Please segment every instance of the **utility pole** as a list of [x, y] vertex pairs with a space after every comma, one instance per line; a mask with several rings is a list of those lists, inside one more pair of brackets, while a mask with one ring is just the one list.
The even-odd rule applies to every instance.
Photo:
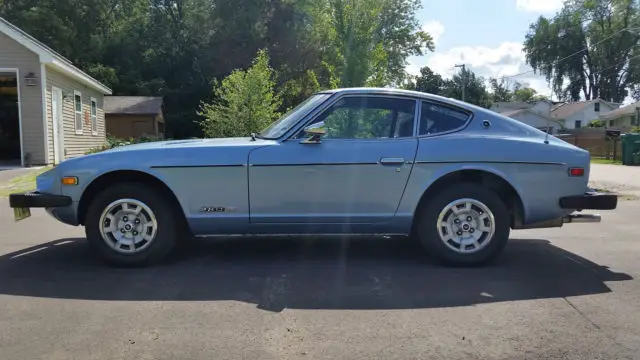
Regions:
[[466, 85], [466, 80], [465, 75], [466, 77], [466, 70], [465, 72], [466, 66], [465, 64], [456, 64], [455, 67], [458, 68], [458, 67], [462, 68], [462, 99], [461, 99], [464, 103], [465, 99]]

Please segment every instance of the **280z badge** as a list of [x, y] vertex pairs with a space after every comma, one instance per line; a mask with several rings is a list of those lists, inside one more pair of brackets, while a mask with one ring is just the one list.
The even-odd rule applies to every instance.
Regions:
[[229, 207], [209, 207], [205, 206], [200, 208], [199, 212], [204, 213], [212, 213], [229, 212], [234, 211], [235, 208]]

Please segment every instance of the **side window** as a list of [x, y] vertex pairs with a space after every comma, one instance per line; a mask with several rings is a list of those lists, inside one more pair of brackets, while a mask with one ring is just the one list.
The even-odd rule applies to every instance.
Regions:
[[[315, 119], [313, 123], [324, 121], [327, 130], [326, 139], [369, 139], [409, 137], [413, 135], [415, 112], [415, 100], [375, 96], [357, 96], [352, 97], [346, 97], [339, 100]], [[298, 137], [305, 137], [303, 130]]]
[[469, 114], [463, 111], [452, 108], [442, 105], [426, 102], [422, 102], [421, 114], [419, 128], [419, 135], [431, 135], [450, 131], [458, 129], [464, 126], [469, 119]]
[[82, 96], [80, 92], [74, 91], [74, 98], [75, 120], [75, 130], [76, 134], [81, 134], [83, 133], [82, 110]]

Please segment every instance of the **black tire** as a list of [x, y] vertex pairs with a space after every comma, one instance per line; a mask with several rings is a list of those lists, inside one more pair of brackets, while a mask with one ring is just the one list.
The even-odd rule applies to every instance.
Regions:
[[[430, 256], [434, 257], [436, 261], [446, 265], [455, 266], [477, 266], [485, 264], [493, 260], [501, 254], [508, 241], [510, 230], [510, 217], [508, 208], [495, 192], [476, 183], [458, 183], [450, 186], [425, 201], [427, 201], [417, 214], [417, 223], [415, 235], [421, 243]], [[494, 232], [492, 238], [485, 235], [483, 243], [476, 252], [466, 253], [460, 253], [449, 247], [441, 238], [438, 226], [438, 219], [441, 213], [448, 205], [457, 200], [466, 198], [475, 200], [485, 205], [494, 216]], [[489, 241], [486, 245], [484, 241]]]
[[[111, 185], [97, 195], [88, 207], [85, 224], [85, 230], [88, 242], [96, 255], [111, 264], [121, 266], [142, 266], [155, 264], [163, 261], [174, 248], [179, 239], [183, 234], [181, 216], [175, 206], [162, 191], [151, 185], [144, 183], [126, 182]], [[127, 254], [117, 251], [108, 245], [101, 235], [100, 226], [100, 219], [103, 213], [110, 204], [120, 199], [133, 199], [144, 203], [153, 213], [156, 219], [157, 225], [155, 236], [148, 246], [138, 252]]]

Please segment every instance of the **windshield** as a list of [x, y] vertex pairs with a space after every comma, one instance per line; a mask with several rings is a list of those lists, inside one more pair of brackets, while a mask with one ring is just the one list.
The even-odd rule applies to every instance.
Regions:
[[280, 137], [296, 124], [297, 124], [299, 120], [317, 106], [326, 100], [332, 94], [315, 94], [304, 101], [294, 108], [289, 111], [283, 116], [261, 132], [259, 135], [260, 138], [269, 139], [275, 139]]

